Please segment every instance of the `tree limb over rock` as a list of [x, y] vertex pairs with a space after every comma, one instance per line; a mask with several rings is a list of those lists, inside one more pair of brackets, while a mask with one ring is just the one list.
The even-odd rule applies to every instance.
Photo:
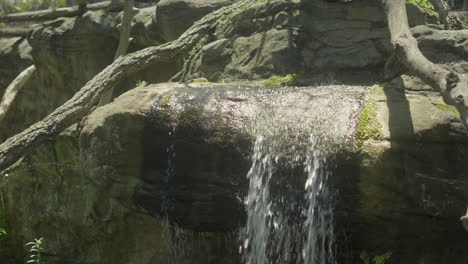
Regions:
[[456, 107], [460, 113], [463, 124], [468, 128], [468, 78], [467, 74], [457, 74], [431, 62], [425, 58], [419, 49], [417, 41], [412, 35], [409, 27], [404, 0], [381, 0], [387, 19], [391, 37], [391, 44], [393, 45], [396, 56], [407, 68], [441, 94], [445, 102]]
[[7, 37], [5, 38], [14, 37], [26, 37], [31, 31], [30, 29], [20, 28], [0, 28], [0, 37]]
[[120, 57], [89, 81], [70, 99], [47, 116], [42, 120], [34, 124], [20, 133], [8, 139], [0, 145], [0, 172], [9, 167], [21, 157], [27, 154], [35, 147], [45, 141], [56, 136], [65, 129], [85, 116], [89, 111], [100, 99], [103, 94], [107, 91], [114, 88], [117, 84], [130, 74], [137, 72], [157, 62], [171, 60], [183, 52], [187, 52], [214, 28], [220, 23], [222, 16], [232, 12], [250, 0], [244, 0], [222, 8], [214, 12], [207, 15], [197, 22], [176, 40], [167, 43], [156, 47], [151, 47]]
[[111, 11], [116, 12], [123, 10], [123, 5], [117, 6], [110, 1], [103, 2], [87, 5], [85, 9], [81, 9], [77, 6], [71, 7], [60, 8], [53, 10], [44, 10], [28, 12], [24, 12], [4, 15], [0, 16], [0, 22], [8, 23], [9, 22], [32, 21], [52, 20], [61, 17], [72, 17], [81, 15], [85, 12], [89, 10], [98, 10], [111, 8], [110, 12]]

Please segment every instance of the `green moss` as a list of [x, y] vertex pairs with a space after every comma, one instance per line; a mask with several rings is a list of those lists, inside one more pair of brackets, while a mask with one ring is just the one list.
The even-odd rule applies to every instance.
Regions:
[[451, 112], [455, 114], [456, 116], [460, 118], [460, 114], [457, 109], [453, 106], [448, 105], [444, 104], [434, 104], [435, 107], [440, 110], [446, 112]]
[[365, 105], [363, 109], [359, 118], [359, 122], [356, 131], [356, 144], [359, 150], [362, 150], [365, 141], [371, 139], [378, 140], [383, 138], [383, 134], [381, 126], [377, 118], [377, 105], [374, 103], [370, 103]]
[[230, 23], [234, 17], [242, 13], [248, 9], [256, 4], [268, 1], [266, 0], [252, 0], [246, 2], [236, 9], [231, 9], [221, 16], [220, 21], [224, 23]]
[[201, 86], [211, 86], [215, 84], [211, 82], [210, 82], [205, 78], [197, 78], [199, 79], [195, 79], [191, 80], [191, 83], [197, 84]]
[[299, 75], [300, 74], [289, 74], [285, 76], [275, 76], [271, 77], [268, 79], [263, 81], [262, 84], [266, 86], [277, 87], [286, 86], [290, 86], [295, 84]]
[[371, 98], [376, 97], [385, 96], [385, 87], [387, 84], [388, 83], [384, 83], [380, 84], [376, 84], [370, 87], [366, 96]]
[[189, 54], [190, 56], [190, 57], [200, 50], [208, 41], [209, 37], [209, 35], [204, 35], [192, 48], [192, 49]]
[[169, 106], [169, 104], [173, 96], [173, 94], [172, 93], [169, 93], [165, 94], [162, 98], [160, 102], [161, 106]]
[[464, 19], [463, 23], [464, 27], [468, 28], [468, 18]]
[[429, 13], [429, 15], [433, 16], [438, 17], [438, 13], [436, 12], [434, 7], [430, 2], [429, 0], [406, 0], [407, 3], [410, 3], [419, 6], [419, 7], [427, 9]]

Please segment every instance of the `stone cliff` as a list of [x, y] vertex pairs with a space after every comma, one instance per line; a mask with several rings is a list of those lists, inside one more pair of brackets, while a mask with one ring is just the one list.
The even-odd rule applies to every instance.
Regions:
[[[8, 250], [8, 263], [21, 263], [25, 253], [24, 244], [36, 237], [45, 237], [47, 242], [45, 257], [48, 263], [241, 263], [239, 233], [246, 222], [244, 198], [250, 185], [247, 179], [255, 137], [261, 134], [281, 135], [280, 142], [279, 170], [284, 177], [273, 180], [273, 195], [286, 195], [286, 201], [300, 200], [304, 195], [304, 149], [311, 129], [324, 128], [320, 133], [342, 140], [330, 152], [331, 171], [330, 186], [336, 193], [336, 232], [339, 263], [358, 263], [363, 252], [376, 256], [392, 252], [390, 263], [465, 263], [468, 258], [465, 248], [468, 238], [458, 220], [468, 201], [467, 177], [468, 133], [461, 123], [457, 111], [445, 105], [438, 94], [402, 68], [402, 75], [384, 82], [384, 65], [391, 53], [383, 14], [378, 5], [370, 1], [353, 1], [349, 3], [331, 3], [323, 1], [292, 1], [274, 0], [267, 7], [253, 3], [225, 16], [223, 25], [203, 38], [194, 49], [172, 61], [167, 61], [128, 77], [118, 88], [119, 97], [111, 104], [96, 109], [80, 122], [23, 158], [3, 173], [8, 175], [1, 185], [2, 204], [0, 224], [7, 224], [8, 238], [0, 248]], [[0, 38], [0, 95], [20, 71], [34, 63], [39, 71], [15, 99], [14, 106], [0, 122], [0, 142], [45, 116], [70, 97], [85, 83], [112, 61], [119, 40], [115, 27], [121, 15], [95, 10], [75, 18], [63, 18], [37, 25], [27, 38]], [[233, 2], [226, 0], [163, 0], [155, 6], [142, 9], [135, 19], [131, 51], [174, 40], [203, 15]], [[424, 10], [409, 4], [410, 22], [424, 54], [437, 63], [454, 67], [459, 72], [467, 72], [468, 32], [446, 35], [435, 26], [424, 25], [431, 19]]]

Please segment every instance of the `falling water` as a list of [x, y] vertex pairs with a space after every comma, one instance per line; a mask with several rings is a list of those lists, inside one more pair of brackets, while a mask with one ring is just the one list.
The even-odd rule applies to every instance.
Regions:
[[[252, 132], [257, 136], [252, 157], [252, 164], [247, 176], [249, 180], [249, 190], [245, 200], [247, 215], [247, 223], [242, 235], [242, 243], [241, 250], [245, 264], [336, 264], [334, 224], [334, 193], [331, 189], [329, 181], [332, 171], [332, 163], [328, 160], [344, 143], [349, 135], [358, 104], [355, 97], [363, 87], [331, 85], [315, 87], [309, 90], [292, 90], [300, 93], [288, 91], [274, 97], [267, 94], [263, 97], [270, 99], [260, 106], [257, 110]], [[351, 96], [342, 96], [347, 92]]]
[[305, 264], [336, 264], [333, 251], [334, 243], [334, 222], [331, 193], [325, 185], [330, 172], [326, 166], [326, 157], [323, 152], [320, 143], [320, 138], [315, 136], [310, 137], [311, 147], [307, 156], [306, 164], [307, 180], [305, 184], [306, 196], [305, 194], [307, 207], [304, 211], [307, 218], [305, 222], [306, 241], [302, 252]]
[[258, 135], [254, 147], [254, 152], [252, 160], [252, 165], [247, 176], [250, 181], [248, 197], [245, 202], [247, 209], [248, 216], [246, 228], [246, 237], [243, 244], [244, 249], [250, 252], [244, 255], [247, 264], [267, 264], [267, 244], [269, 232], [269, 228], [267, 224], [269, 215], [271, 215], [270, 206], [271, 208], [270, 197], [269, 183], [273, 173], [272, 157], [264, 145], [264, 138]]

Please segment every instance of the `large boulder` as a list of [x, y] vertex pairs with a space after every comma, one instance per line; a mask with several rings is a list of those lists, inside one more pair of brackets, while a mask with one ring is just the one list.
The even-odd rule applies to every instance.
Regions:
[[[384, 64], [391, 51], [388, 32], [385, 22], [385, 17], [379, 3], [368, 1], [352, 1], [345, 3], [334, 1], [289, 1], [276, 0], [272, 1], [257, 1], [240, 7], [236, 10], [223, 16], [214, 33], [206, 35], [188, 55], [181, 73], [175, 79], [188, 80], [194, 78], [204, 77], [213, 81], [266, 78], [272, 75], [282, 75], [301, 72], [338, 72], [343, 69], [367, 69]], [[419, 25], [427, 23], [425, 10], [409, 4], [408, 9], [411, 25]]]
[[445, 105], [440, 95], [417, 78], [405, 75], [384, 86], [375, 86], [368, 92], [357, 130], [357, 137], [359, 148], [360, 169], [354, 188], [344, 200], [348, 203], [353, 200], [356, 206], [347, 220], [356, 256], [366, 252], [372, 256], [381, 256], [388, 252], [392, 255], [391, 262], [404, 263], [462, 263], [468, 258], [468, 254], [464, 248], [468, 240], [459, 218], [464, 214], [468, 197], [468, 187], [467, 182], [468, 166], [466, 162], [468, 135], [466, 128], [462, 124], [455, 108]]
[[[274, 214], [300, 222], [305, 180], [304, 165], [311, 142], [311, 135], [327, 143], [321, 151], [329, 156], [331, 190], [337, 190], [335, 213], [337, 238], [341, 261], [357, 261], [364, 252], [372, 257], [390, 252], [393, 260], [402, 263], [455, 263], [467, 257], [463, 247], [468, 241], [458, 219], [465, 209], [468, 194], [465, 182], [468, 168], [464, 161], [467, 154], [468, 134], [454, 109], [443, 104], [440, 97], [415, 77], [404, 76], [384, 86], [318, 85], [294, 88], [265, 87], [262, 83], [213, 84], [205, 81], [186, 84], [169, 83], [137, 88], [122, 95], [110, 104], [95, 110], [78, 128], [82, 126], [78, 149], [76, 135], [64, 134], [55, 142], [46, 145], [24, 159], [9, 171], [6, 184], [2, 188], [6, 198], [5, 212], [10, 223], [11, 244], [19, 253], [25, 242], [39, 236], [47, 237], [50, 252], [49, 263], [62, 263], [72, 255], [71, 263], [147, 263], [151, 261], [186, 263], [240, 263], [238, 229], [245, 225], [246, 215], [243, 202], [249, 187], [247, 179], [255, 137], [262, 134], [275, 161], [271, 190]], [[130, 250], [118, 250], [122, 242]], [[301, 235], [291, 240], [301, 244]]]
[[[186, 228], [201, 231], [235, 230], [245, 222], [245, 215], [242, 201], [247, 191], [246, 173], [250, 164], [250, 152], [256, 133], [273, 134], [282, 140], [293, 131], [305, 136], [318, 119], [313, 120], [306, 126], [298, 126], [297, 117], [302, 116], [318, 116], [313, 108], [304, 108], [299, 116], [285, 105], [299, 99], [295, 103], [305, 107], [309, 103], [323, 99], [322, 103], [340, 88], [319, 90], [324, 94], [307, 87], [292, 91], [282, 102], [273, 99], [280, 94], [276, 89], [257, 87], [238, 88], [234, 85], [209, 85], [201, 88], [195, 85], [167, 84], [137, 88], [121, 96], [113, 103], [97, 110], [88, 117], [80, 138], [80, 142], [86, 170], [91, 178], [117, 200], [129, 208], [136, 208], [145, 213], [159, 217], [164, 217]], [[264, 108], [280, 108], [282, 110], [269, 116], [284, 124], [277, 130], [269, 125], [252, 127], [259, 115], [265, 115]], [[343, 94], [342, 104], [330, 107], [337, 109], [347, 103], [358, 103], [359, 89], [352, 90]], [[355, 107], [343, 107], [335, 112], [336, 119], [342, 118], [344, 128]], [[281, 141], [279, 148], [292, 148], [291, 142]]]

